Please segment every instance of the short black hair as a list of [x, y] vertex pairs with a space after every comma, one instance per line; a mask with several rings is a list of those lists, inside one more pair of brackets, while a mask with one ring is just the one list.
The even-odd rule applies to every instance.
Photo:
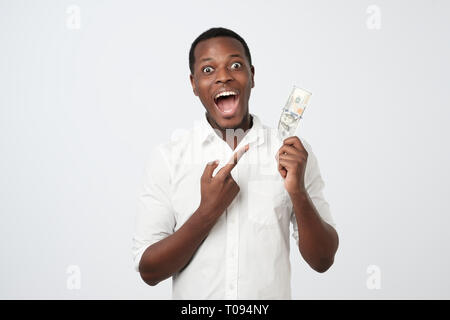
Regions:
[[251, 66], [252, 64], [250, 51], [247, 44], [243, 38], [235, 32], [231, 30], [225, 28], [219, 27], [215, 27], [217, 28], [212, 28], [204, 32], [197, 37], [191, 45], [189, 53], [189, 66], [191, 74], [194, 74], [194, 68], [195, 60], [194, 51], [199, 42], [213, 38], [218, 37], [230, 37], [235, 39], [239, 41], [243, 45], [245, 52], [245, 54]]

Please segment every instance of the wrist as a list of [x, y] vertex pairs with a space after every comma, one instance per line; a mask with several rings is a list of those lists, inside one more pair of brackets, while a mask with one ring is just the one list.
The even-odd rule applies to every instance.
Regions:
[[305, 188], [297, 188], [297, 189], [290, 191], [288, 191], [288, 193], [291, 199], [299, 199], [297, 198], [306, 199], [308, 196], [308, 194]]
[[196, 215], [201, 222], [207, 226], [208, 226], [215, 223], [216, 222], [218, 217], [215, 216], [217, 215], [214, 215], [215, 210], [212, 209], [205, 206], [200, 205], [196, 211], [195, 212]]

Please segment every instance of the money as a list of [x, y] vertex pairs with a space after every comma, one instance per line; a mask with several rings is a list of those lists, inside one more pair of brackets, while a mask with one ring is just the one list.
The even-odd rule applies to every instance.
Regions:
[[283, 140], [288, 137], [295, 135], [295, 132], [298, 126], [300, 120], [308, 104], [310, 98], [312, 94], [308, 91], [304, 89], [300, 88], [294, 86], [294, 87], [287, 101], [285, 106], [282, 110], [278, 126], [279, 137]]

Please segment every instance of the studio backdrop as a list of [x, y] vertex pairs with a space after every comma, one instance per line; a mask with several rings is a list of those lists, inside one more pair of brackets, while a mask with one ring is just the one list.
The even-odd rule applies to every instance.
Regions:
[[100, 1], [0, 0], [0, 299], [171, 299], [171, 278], [152, 288], [145, 284], [133, 267], [131, 250], [139, 191], [143, 183], [145, 163], [155, 145], [171, 139], [172, 131], [190, 129], [204, 113], [204, 107], [193, 93], [189, 79], [188, 54], [191, 43], [202, 32], [212, 27], [226, 27], [239, 33], [248, 43], [255, 68], [255, 85], [249, 102], [250, 110], [266, 125], [277, 127], [281, 109], [294, 85], [308, 89], [313, 94], [296, 133], [310, 144], [317, 158], [325, 185], [324, 193], [337, 226], [341, 243], [333, 266], [325, 273], [316, 273], [302, 259], [291, 237], [292, 295], [293, 299], [383, 299], [450, 298], [450, 176], [449, 163], [450, 75], [449, 2], [444, 0], [426, 1], [316, 1]]

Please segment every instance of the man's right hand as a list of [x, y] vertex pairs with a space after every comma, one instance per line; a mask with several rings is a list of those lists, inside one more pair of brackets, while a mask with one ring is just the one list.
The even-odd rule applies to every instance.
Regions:
[[218, 165], [218, 161], [214, 161], [207, 164], [201, 178], [201, 201], [199, 211], [205, 214], [216, 218], [220, 216], [231, 203], [238, 193], [240, 189], [238, 185], [231, 175], [232, 170], [245, 152], [249, 149], [249, 145], [247, 144], [235, 153], [228, 163], [218, 171], [216, 175], [211, 176]]
[[230, 162], [220, 169], [213, 178], [212, 174], [219, 164], [214, 162], [208, 164], [205, 169], [201, 179], [201, 203], [199, 207], [185, 223], [176, 231], [172, 234], [153, 244], [145, 250], [140, 261], [139, 268], [142, 279], [148, 284], [152, 286], [173, 275], [186, 267], [195, 252], [204, 240], [220, 216], [230, 204], [239, 192], [239, 187], [231, 175], [231, 171], [236, 165], [240, 158], [248, 149], [248, 144], [234, 154]]

